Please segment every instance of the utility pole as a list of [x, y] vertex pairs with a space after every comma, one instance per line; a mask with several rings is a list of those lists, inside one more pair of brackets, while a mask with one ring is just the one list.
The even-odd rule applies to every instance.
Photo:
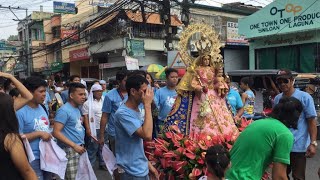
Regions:
[[162, 8], [163, 6], [162, 13], [163, 11], [162, 19], [164, 23], [165, 27], [165, 46], [167, 50], [168, 51], [173, 49], [172, 44], [172, 35], [171, 18], [171, 11], [170, 0], [163, 0], [162, 3]]
[[[29, 59], [30, 49], [29, 44], [30, 46], [29, 39], [29, 33], [28, 18], [28, 9], [26, 8], [16, 7], [8, 6], [4, 6], [0, 5], [0, 9], [9, 9], [12, 13], [17, 19], [20, 22], [24, 21], [24, 25], [23, 26], [25, 30], [25, 34], [23, 42], [25, 55], [26, 61], [25, 61], [27, 65], [27, 76], [30, 76], [31, 71], [32, 67], [31, 60]], [[14, 10], [22, 10], [26, 12], [26, 18], [24, 20], [20, 20], [17, 15], [12, 11]]]

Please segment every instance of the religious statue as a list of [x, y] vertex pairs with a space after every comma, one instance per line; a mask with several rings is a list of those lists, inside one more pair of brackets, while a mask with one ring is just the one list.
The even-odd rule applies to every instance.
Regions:
[[[228, 91], [228, 87], [224, 80], [223, 73], [223, 64], [222, 57], [219, 53], [220, 43], [217, 36], [209, 25], [197, 24], [187, 29], [180, 39], [180, 49], [182, 56], [182, 60], [189, 65], [186, 73], [179, 83], [177, 87], [178, 96], [171, 112], [166, 119], [165, 127], [169, 127], [172, 125], [177, 125], [183, 133], [188, 134], [195, 139], [197, 134], [202, 133], [213, 136], [217, 135], [226, 134], [231, 135], [234, 140], [238, 136], [239, 132], [236, 126], [231, 112], [226, 103], [225, 96]], [[191, 35], [196, 32], [202, 33], [200, 40], [195, 43], [197, 49], [199, 53], [199, 57], [193, 58], [187, 53], [187, 47], [186, 45]]]

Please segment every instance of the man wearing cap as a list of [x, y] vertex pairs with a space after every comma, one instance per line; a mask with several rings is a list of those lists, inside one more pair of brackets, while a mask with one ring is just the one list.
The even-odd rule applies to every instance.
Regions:
[[102, 96], [102, 92], [103, 90], [100, 84], [94, 84], [91, 88], [90, 93], [88, 99], [84, 104], [82, 108], [82, 112], [84, 116], [84, 125], [86, 130], [87, 142], [87, 150], [90, 162], [93, 167], [96, 160], [97, 155], [99, 159], [99, 167], [105, 169], [105, 164], [101, 155], [101, 150], [99, 150], [99, 145], [97, 141], [98, 138], [99, 140], [100, 130], [100, 121], [102, 114], [102, 107], [104, 98]]
[[287, 168], [287, 174], [289, 175], [292, 170], [292, 175], [293, 179], [297, 179], [301, 180], [305, 179], [306, 157], [310, 158], [314, 156], [318, 145], [316, 140], [317, 136], [317, 132], [316, 121], [317, 114], [315, 108], [313, 98], [307, 93], [294, 88], [294, 76], [291, 71], [286, 69], [281, 69], [277, 74], [276, 82], [282, 92], [275, 97], [275, 105], [279, 103], [279, 101], [283, 96], [288, 97], [295, 97], [301, 102], [303, 106], [303, 110], [298, 121], [298, 130], [290, 129], [294, 136], [295, 141], [290, 155], [290, 164]]
[[101, 85], [102, 89], [102, 96], [105, 97], [108, 91], [107, 88], [107, 84], [105, 80], [100, 80], [99, 83]]

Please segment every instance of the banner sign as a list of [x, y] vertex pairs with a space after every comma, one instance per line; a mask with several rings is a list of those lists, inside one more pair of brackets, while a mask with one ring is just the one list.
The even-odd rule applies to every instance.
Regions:
[[233, 45], [248, 45], [248, 41], [245, 38], [245, 36], [239, 35], [238, 30], [238, 23], [234, 22], [227, 22], [227, 37], [226, 44]]
[[127, 70], [139, 70], [139, 66], [138, 59], [133, 58], [128, 56], [125, 56], [125, 59]]
[[75, 32], [79, 31], [78, 30], [72, 29], [61, 29], [61, 38], [63, 39], [68, 37], [72, 35], [74, 35], [69, 39], [78, 40], [79, 38], [79, 34]]
[[0, 42], [0, 50], [4, 50], [13, 51], [15, 52], [16, 51], [16, 47], [9, 45], [4, 42]]
[[248, 38], [260, 37], [261, 36], [271, 35], [283, 33], [289, 33], [299, 31], [303, 31], [320, 28], [320, 0], [292, 0], [284, 1], [278, 0], [274, 1], [262, 9], [251, 15], [243, 19], [239, 19], [239, 33], [244, 35]]
[[82, 48], [80, 49], [74, 50], [69, 52], [69, 54], [70, 62], [82, 60], [88, 60], [90, 59], [89, 55], [88, 50], [87, 48]]
[[127, 44], [127, 51], [129, 55], [130, 56], [137, 57], [141, 57], [145, 56], [144, 41], [144, 40], [129, 39], [128, 38], [126, 42]]
[[51, 71], [53, 72], [57, 72], [62, 70], [63, 68], [63, 63], [61, 62], [55, 62], [51, 64]]
[[76, 14], [75, 9], [75, 5], [74, 3], [70, 3], [60, 2], [53, 1], [53, 7], [54, 13], [70, 14]]

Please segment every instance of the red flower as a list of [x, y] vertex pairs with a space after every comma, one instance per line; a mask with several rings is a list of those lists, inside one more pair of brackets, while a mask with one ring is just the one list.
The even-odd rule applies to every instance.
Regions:
[[156, 148], [154, 152], [155, 157], [156, 156], [160, 156], [160, 158], [163, 154], [163, 151], [161, 149], [157, 148]]
[[201, 158], [200, 158], [196, 161], [200, 164], [203, 165], [204, 164], [204, 160]]
[[185, 154], [189, 159], [194, 160], [196, 156], [196, 155], [192, 153], [188, 153], [186, 152]]
[[193, 168], [192, 173], [193, 176], [196, 177], [200, 176], [202, 174], [202, 170], [198, 168]]
[[163, 153], [163, 157], [166, 158], [171, 158], [176, 156], [176, 154], [172, 151], [168, 151], [170, 152]]
[[171, 139], [173, 137], [173, 133], [171, 132], [166, 132], [165, 134], [166, 138]]
[[[173, 161], [172, 164], [173, 169], [176, 171], [182, 171], [184, 166], [188, 165], [187, 164], [187, 161]], [[181, 175], [181, 172], [180, 173]]]

